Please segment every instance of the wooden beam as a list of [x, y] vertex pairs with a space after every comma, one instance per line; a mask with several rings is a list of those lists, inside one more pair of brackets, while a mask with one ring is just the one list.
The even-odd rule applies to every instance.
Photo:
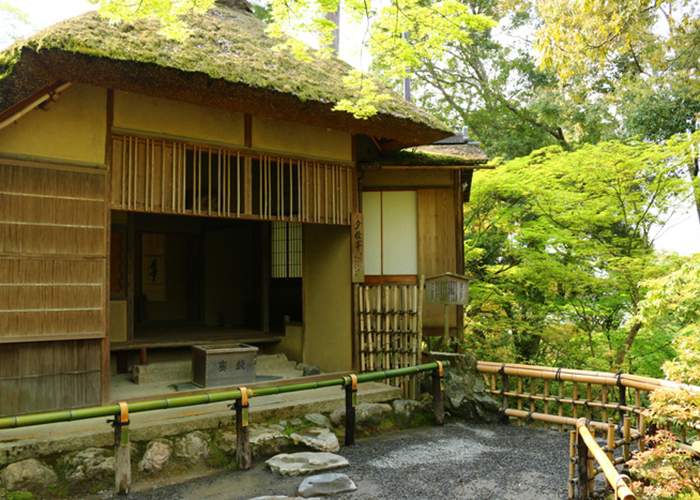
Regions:
[[244, 116], [244, 146], [248, 148], [252, 148], [252, 115], [246, 113]]
[[[101, 398], [102, 404], [107, 404], [110, 399], [111, 382], [110, 353], [109, 347], [110, 341], [110, 273], [111, 216], [111, 192], [112, 178], [108, 174], [105, 179], [104, 227], [105, 231], [105, 265], [104, 282], [102, 288], [104, 303], [104, 320], [105, 334], [101, 346]], [[108, 172], [111, 171], [112, 149], [112, 129], [114, 114], [114, 89], [107, 89], [106, 110], [105, 162]]]

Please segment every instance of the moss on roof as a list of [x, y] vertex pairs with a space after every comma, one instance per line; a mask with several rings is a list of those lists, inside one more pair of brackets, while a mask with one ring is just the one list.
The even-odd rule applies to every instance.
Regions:
[[449, 167], [472, 166], [485, 163], [486, 159], [478, 159], [466, 158], [462, 156], [455, 156], [410, 150], [401, 150], [396, 152], [384, 154], [378, 158], [368, 162], [361, 162], [362, 167], [368, 169], [376, 169], [384, 167]]
[[[348, 125], [348, 113], [329, 111], [340, 99], [353, 99], [353, 92], [344, 85], [342, 79], [352, 67], [336, 58], [303, 61], [284, 50], [275, 49], [276, 42], [265, 34], [266, 25], [247, 10], [244, 2], [227, 1], [217, 4], [207, 13], [187, 18], [192, 34], [181, 43], [160, 34], [158, 21], [142, 20], [131, 23], [112, 23], [95, 12], [90, 12], [54, 25], [25, 40], [18, 42], [0, 54], [0, 113], [40, 89], [51, 79], [100, 85], [204, 104], [235, 108], [243, 106], [232, 93], [243, 86], [253, 91], [247, 98], [260, 99], [271, 92], [277, 94], [274, 106], [291, 105], [286, 117], [312, 123], [312, 118], [304, 119], [304, 110], [333, 115]], [[391, 99], [378, 103], [379, 114], [367, 121], [352, 120], [361, 123], [368, 123], [377, 130], [409, 124], [407, 140], [416, 144], [430, 142], [448, 135], [449, 129], [437, 119], [392, 93]], [[273, 117], [285, 117], [285, 111], [279, 109], [264, 113], [264, 103], [258, 103], [253, 111]], [[321, 126], [329, 126], [329, 117], [317, 117]], [[49, 75], [38, 75], [36, 66], [42, 66]], [[187, 97], [187, 90], [200, 96]], [[393, 138], [390, 130], [383, 137]], [[393, 135], [406, 134], [397, 129]], [[304, 104], [316, 105], [307, 109]], [[348, 129], [347, 125], [334, 128]]]

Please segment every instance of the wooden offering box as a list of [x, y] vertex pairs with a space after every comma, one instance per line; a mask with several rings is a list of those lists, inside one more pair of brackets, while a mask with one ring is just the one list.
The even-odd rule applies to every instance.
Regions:
[[197, 345], [192, 347], [192, 382], [201, 387], [212, 387], [234, 385], [254, 382], [256, 375], [257, 347], [241, 343], [234, 344], [206, 345]]

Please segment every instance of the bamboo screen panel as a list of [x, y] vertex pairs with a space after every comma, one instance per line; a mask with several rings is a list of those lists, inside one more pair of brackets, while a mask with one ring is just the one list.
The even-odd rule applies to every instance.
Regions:
[[81, 169], [66, 170], [9, 164], [0, 161], [0, 343], [105, 337], [105, 262], [106, 246], [104, 194], [105, 186], [104, 172]]
[[101, 352], [101, 340], [82, 340], [12, 344], [0, 344], [0, 417], [21, 414], [58, 410], [95, 405], [99, 405], [101, 400], [101, 378], [100, 374]]
[[[356, 285], [356, 294], [355, 298], [359, 328], [360, 367], [362, 372], [380, 371], [417, 365], [421, 362], [421, 313], [422, 293], [417, 285]], [[389, 383], [400, 386], [405, 397], [415, 398], [418, 394], [417, 379], [405, 377], [390, 379]]]
[[154, 139], [116, 134], [113, 139], [112, 172], [112, 208], [133, 211], [201, 215], [223, 217], [349, 225], [351, 215], [357, 206], [353, 166], [319, 162], [253, 153], [218, 147], [204, 146], [163, 139]]

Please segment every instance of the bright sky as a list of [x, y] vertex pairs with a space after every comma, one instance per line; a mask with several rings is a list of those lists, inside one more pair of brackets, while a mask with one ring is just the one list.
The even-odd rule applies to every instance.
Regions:
[[[6, 0], [9, 4], [22, 10], [27, 14], [32, 25], [23, 35], [29, 35], [39, 30], [66, 18], [72, 17], [88, 10], [96, 8], [86, 0]], [[679, 211], [663, 231], [658, 232], [656, 238], [658, 248], [687, 255], [694, 253], [700, 253], [700, 222], [696, 211], [689, 206], [685, 211]], [[369, 55], [361, 56], [358, 52], [359, 41], [364, 36], [364, 28], [360, 26], [348, 26], [341, 15], [341, 57], [356, 67], [366, 67], [369, 61]], [[0, 45], [7, 45], [11, 41], [0, 38]]]

